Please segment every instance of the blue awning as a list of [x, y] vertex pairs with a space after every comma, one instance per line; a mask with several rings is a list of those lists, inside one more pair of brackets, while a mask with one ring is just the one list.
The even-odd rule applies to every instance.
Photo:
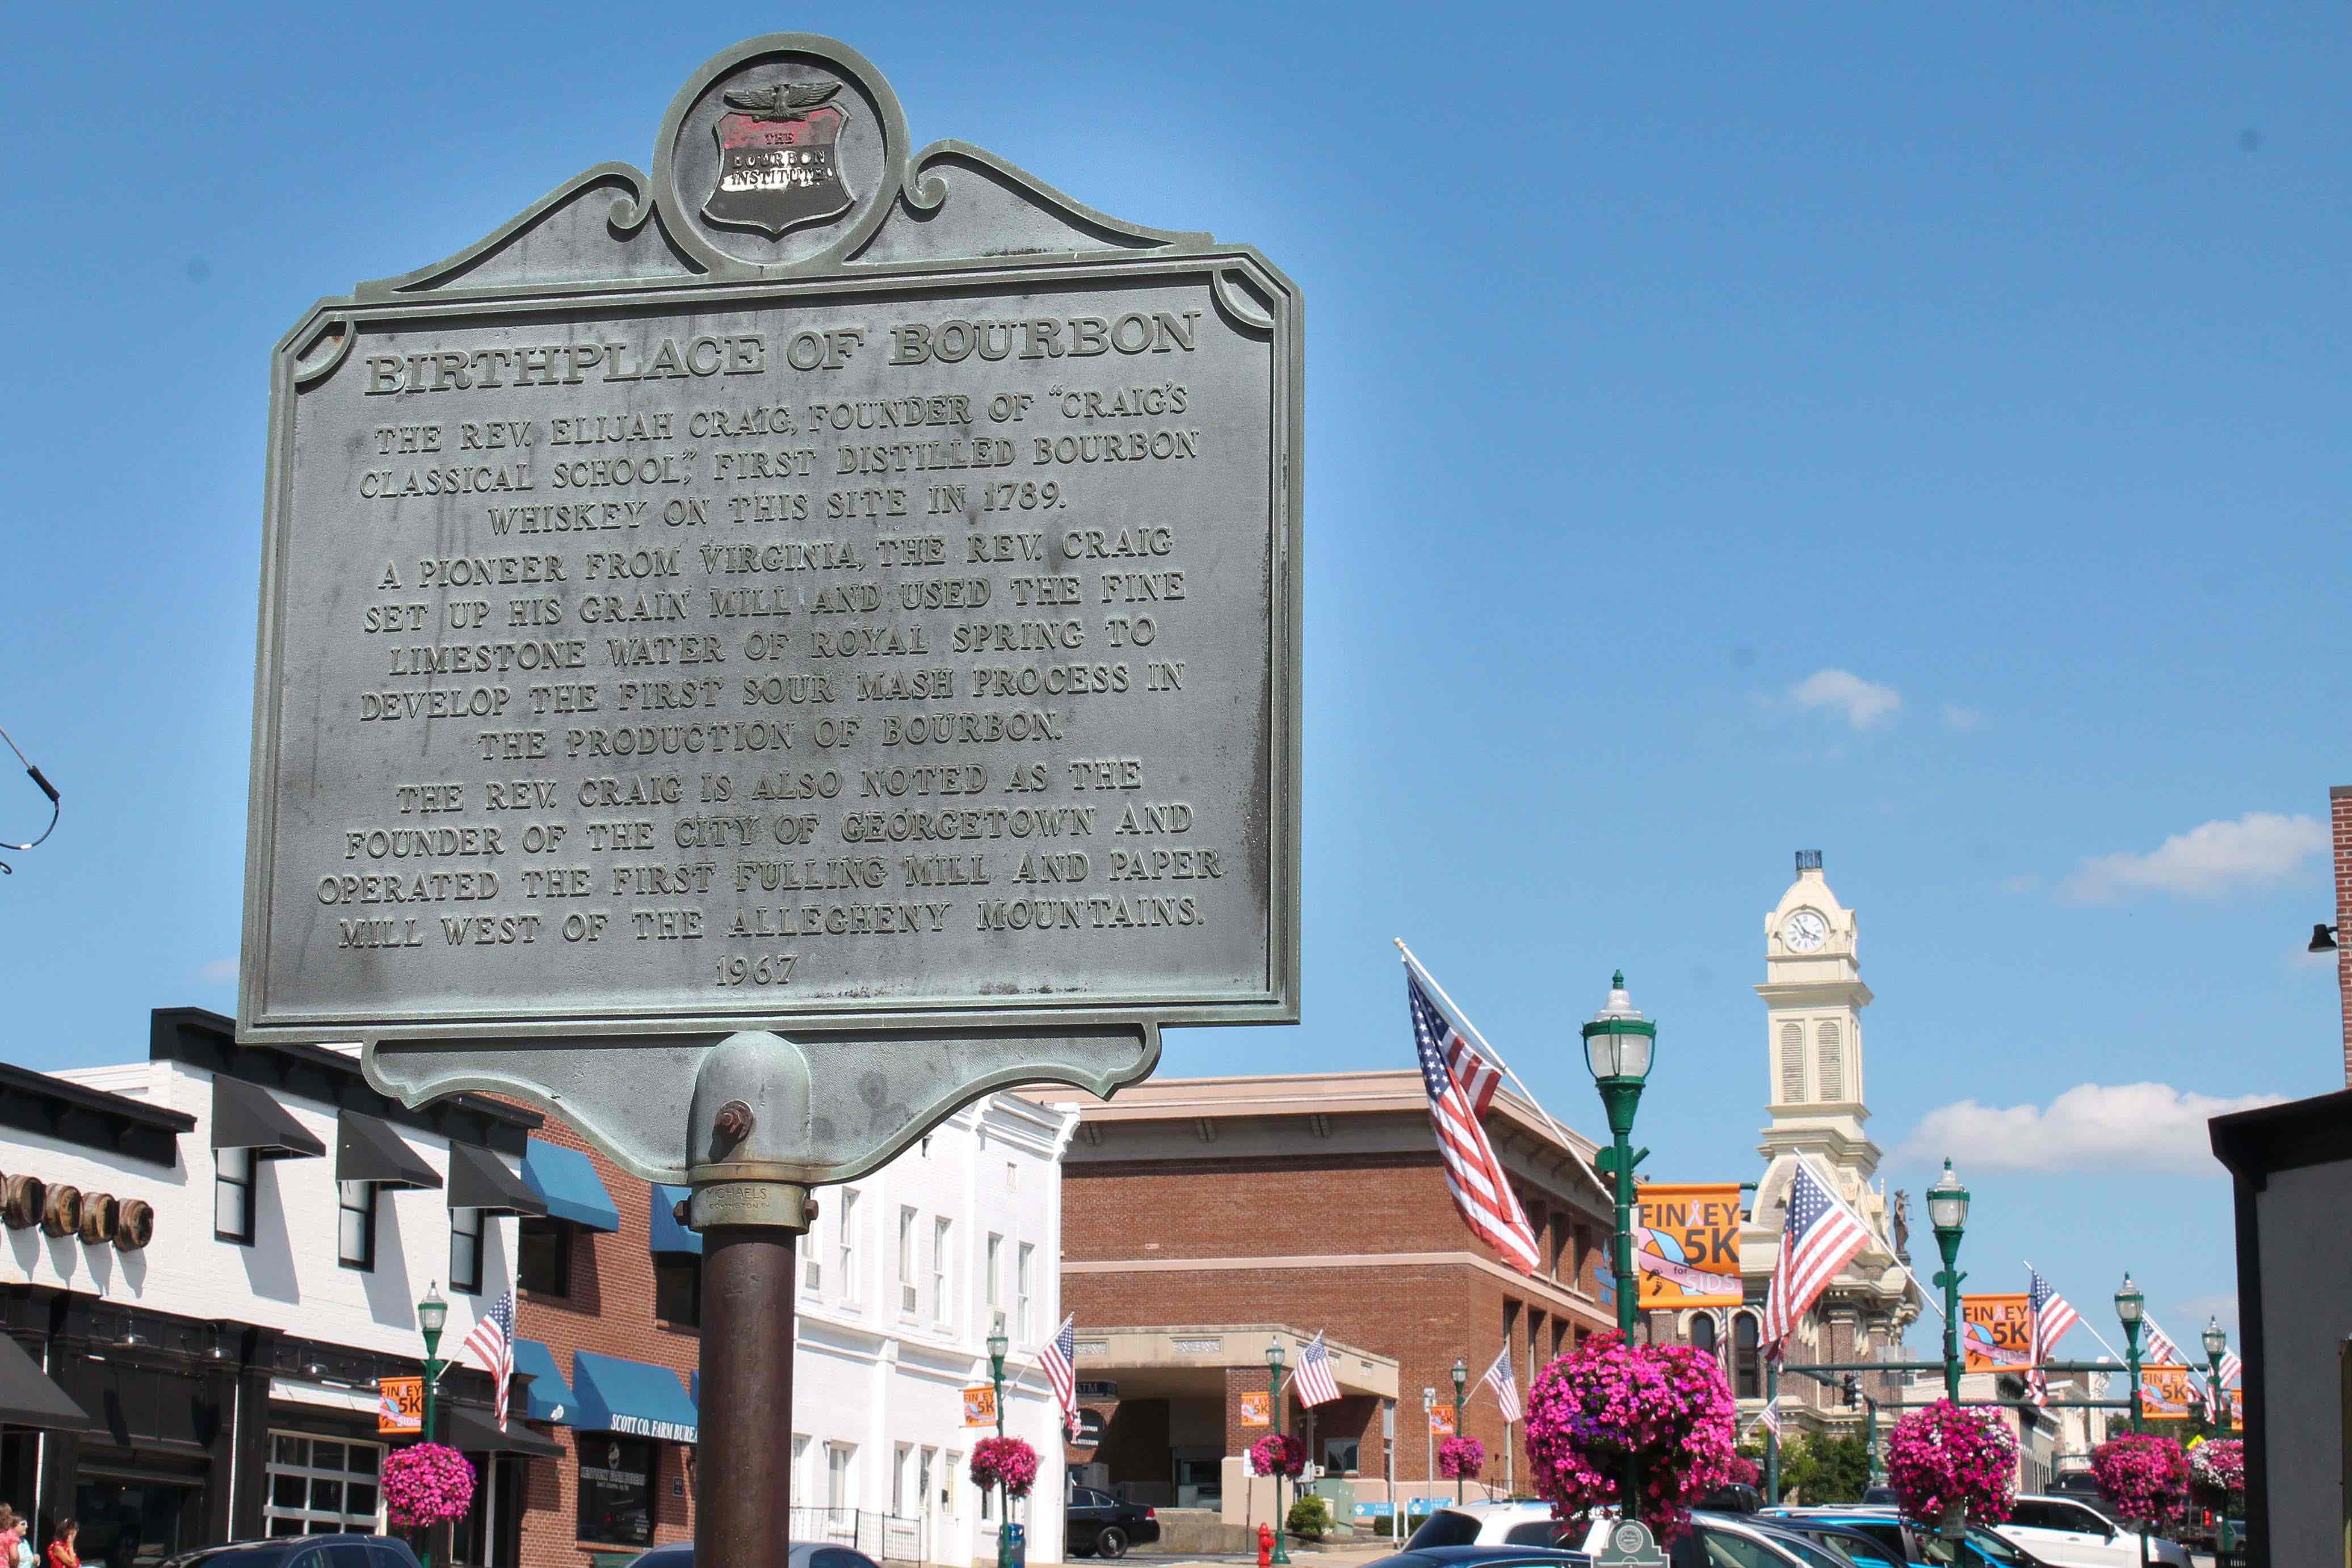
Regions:
[[577, 1409], [571, 1387], [559, 1370], [552, 1354], [543, 1343], [526, 1339], [517, 1339], [512, 1342], [514, 1371], [530, 1375], [528, 1407], [523, 1414], [530, 1419], [563, 1423], [570, 1420]]
[[674, 1218], [675, 1205], [689, 1197], [690, 1187], [655, 1183], [650, 1185], [652, 1194], [649, 1250], [654, 1253], [682, 1253], [701, 1254], [704, 1240], [699, 1235], [682, 1225]]
[[574, 1353], [573, 1389], [579, 1403], [569, 1424], [580, 1431], [604, 1431], [688, 1444], [698, 1442], [698, 1410], [675, 1373], [666, 1367], [580, 1350]]
[[549, 1218], [568, 1221], [591, 1230], [612, 1232], [620, 1228], [617, 1210], [586, 1153], [535, 1139], [529, 1139], [521, 1174], [527, 1185], [545, 1202]]

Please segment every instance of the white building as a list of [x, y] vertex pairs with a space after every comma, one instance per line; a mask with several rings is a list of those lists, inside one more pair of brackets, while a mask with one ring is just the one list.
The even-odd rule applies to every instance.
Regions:
[[905, 1521], [919, 1521], [929, 1562], [993, 1561], [997, 1504], [971, 1485], [965, 1471], [971, 1443], [994, 1429], [966, 1427], [964, 1390], [991, 1383], [986, 1341], [1001, 1318], [1007, 1339], [1006, 1430], [1036, 1448], [1041, 1468], [1031, 1499], [1014, 1504], [1013, 1519], [1026, 1527], [1031, 1561], [1060, 1561], [1065, 1466], [1059, 1407], [1036, 1363], [1036, 1353], [1060, 1324], [1061, 1156], [1077, 1121], [1075, 1112], [1000, 1093], [964, 1108], [889, 1166], [859, 1181], [819, 1192], [820, 1217], [804, 1239], [794, 1392], [794, 1495], [814, 1506], [881, 1513], [895, 1521], [890, 1555], [910, 1557]]

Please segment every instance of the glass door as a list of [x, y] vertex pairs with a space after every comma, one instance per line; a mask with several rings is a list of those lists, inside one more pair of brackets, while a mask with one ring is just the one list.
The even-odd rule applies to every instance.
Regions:
[[192, 1544], [202, 1517], [199, 1485], [88, 1473], [77, 1487], [74, 1516], [80, 1525], [78, 1544], [80, 1559], [87, 1568], [149, 1568]]

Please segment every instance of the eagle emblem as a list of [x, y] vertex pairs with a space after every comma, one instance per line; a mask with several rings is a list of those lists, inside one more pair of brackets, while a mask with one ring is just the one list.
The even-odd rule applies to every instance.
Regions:
[[775, 239], [793, 230], [837, 218], [856, 204], [839, 165], [838, 140], [850, 120], [847, 109], [835, 100], [843, 83], [823, 78], [730, 89], [721, 95], [727, 110], [713, 127], [721, 160], [719, 177], [701, 214], [716, 225], [755, 230]]

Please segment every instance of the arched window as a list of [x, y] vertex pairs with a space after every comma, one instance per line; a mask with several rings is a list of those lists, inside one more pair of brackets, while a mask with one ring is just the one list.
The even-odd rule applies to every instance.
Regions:
[[1846, 1099], [1843, 1043], [1839, 1024], [1832, 1020], [1824, 1020], [1817, 1026], [1816, 1037], [1819, 1060], [1820, 1099], [1829, 1102], [1838, 1102]]
[[1754, 1313], [1742, 1310], [1733, 1319], [1733, 1343], [1735, 1394], [1739, 1399], [1762, 1397], [1760, 1358], [1759, 1352], [1759, 1322]]
[[1702, 1312], [1693, 1314], [1688, 1330], [1688, 1344], [1713, 1356], [1717, 1351], [1717, 1324], [1712, 1312]]
[[1780, 1100], [1783, 1103], [1796, 1103], [1805, 1102], [1805, 1092], [1802, 1032], [1800, 1025], [1792, 1021], [1783, 1025], [1780, 1034]]

